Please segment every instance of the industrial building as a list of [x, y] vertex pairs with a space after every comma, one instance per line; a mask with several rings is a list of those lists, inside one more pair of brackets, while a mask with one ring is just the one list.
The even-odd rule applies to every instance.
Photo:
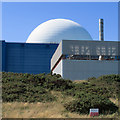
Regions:
[[66, 79], [77, 80], [83, 80], [88, 78], [89, 77], [97, 77], [101, 75], [112, 74], [118, 74], [118, 65], [120, 58], [120, 52], [118, 48], [120, 44], [119, 42], [115, 41], [104, 41], [103, 22], [102, 18], [101, 20], [100, 18], [99, 25], [100, 40], [96, 41], [93, 40], [91, 36], [86, 29], [85, 29], [79, 24], [70, 20], [64, 19], [54, 19], [48, 21], [41, 24], [36, 28], [32, 31], [27, 40], [26, 43], [17, 43], [1, 41], [0, 45], [2, 49], [2, 71], [10, 72], [25, 73], [30, 73], [34, 74], [43, 73], [50, 73], [51, 70], [54, 75], [54, 73], [59, 74], [64, 78]]
[[17, 43], [1, 41], [2, 49], [2, 71], [8, 72], [25, 73], [37, 74], [42, 73], [50, 73], [50, 61], [52, 56], [56, 49], [58, 45], [59, 44], [45, 43]]
[[118, 42], [110, 41], [81, 41], [71, 40], [73, 41], [66, 40], [62, 40], [53, 56], [51, 60], [51, 69], [53, 73], [59, 74], [64, 78], [74, 80], [84, 80], [90, 77], [98, 77], [102, 75], [113, 74], [118, 74], [118, 63], [120, 59], [120, 51], [118, 48]]

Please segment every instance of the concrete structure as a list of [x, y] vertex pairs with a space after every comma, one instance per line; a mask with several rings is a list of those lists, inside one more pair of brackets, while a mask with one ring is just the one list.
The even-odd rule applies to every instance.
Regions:
[[65, 19], [54, 19], [50, 20], [41, 24], [36, 28], [32, 31], [28, 38], [26, 42], [29, 43], [60, 43], [60, 41], [64, 39], [71, 40], [92, 40], [92, 38], [88, 32], [79, 24], [73, 21]]
[[[90, 77], [98, 77], [102, 75], [113, 74], [118, 74], [118, 65], [120, 58], [120, 49], [118, 49], [118, 47], [120, 44], [120, 42], [108, 41], [84, 41], [73, 40], [71, 41], [67, 40], [63, 40], [59, 45], [51, 60], [51, 69], [53, 73], [60, 74], [63, 78], [67, 79], [76, 80], [84, 80]], [[102, 60], [99, 60], [99, 56], [102, 56]]]
[[118, 74], [118, 65], [120, 62], [120, 52], [119, 48], [120, 42], [106, 41], [104, 41], [103, 28], [103, 20], [101, 19], [100, 18], [99, 23], [100, 41], [93, 41], [92, 38], [88, 32], [79, 24], [70, 20], [62, 19], [54, 19], [48, 21], [41, 24], [36, 28], [35, 28], [29, 36], [26, 42], [27, 43], [14, 43], [10, 42], [0, 41], [0, 56], [2, 56], [0, 60], [0, 67], [1, 71], [11, 72], [24, 73], [30, 73], [34, 74], [45, 73], [50, 73], [51, 71], [54, 73], [62, 75], [62, 77], [66, 79], [77, 80], [83, 80], [88, 78], [89, 77], [99, 77], [100, 75], [113, 74]]
[[59, 44], [45, 43], [36, 43], [38, 44], [32, 43], [15, 43], [2, 41], [1, 40], [0, 45], [2, 49], [2, 71], [10, 72], [23, 73], [30, 73], [34, 74], [45, 73], [50, 73], [50, 61], [52, 56], [56, 49], [58, 45]]

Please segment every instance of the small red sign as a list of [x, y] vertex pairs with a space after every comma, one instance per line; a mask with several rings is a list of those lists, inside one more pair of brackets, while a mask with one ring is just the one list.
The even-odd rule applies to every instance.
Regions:
[[91, 111], [90, 116], [98, 116], [100, 114], [97, 112], [92, 112]]
[[99, 114], [99, 109], [90, 109], [90, 116], [98, 116]]

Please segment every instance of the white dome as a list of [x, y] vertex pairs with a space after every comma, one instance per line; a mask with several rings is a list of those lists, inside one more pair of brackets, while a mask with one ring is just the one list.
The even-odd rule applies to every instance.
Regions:
[[62, 40], [92, 40], [92, 39], [89, 33], [79, 24], [70, 20], [64, 19], [54, 19], [50, 20], [41, 24], [32, 31], [32, 32], [29, 36], [26, 42], [27, 43], [58, 43]]

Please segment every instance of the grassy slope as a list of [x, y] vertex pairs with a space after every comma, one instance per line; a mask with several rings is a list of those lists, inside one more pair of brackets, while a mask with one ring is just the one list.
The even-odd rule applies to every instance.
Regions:
[[[40, 102], [34, 103], [15, 102], [11, 102], [3, 103], [3, 117], [6, 118], [90, 118], [90, 116], [88, 115], [82, 115], [82, 114], [80, 115], [76, 113], [73, 113], [66, 111], [63, 105], [63, 102], [68, 101], [70, 101], [74, 98], [68, 97], [65, 98], [60, 92], [54, 92], [51, 94], [53, 94], [58, 97], [58, 101], [44, 103]], [[116, 114], [111, 114], [113, 115], [100, 115], [99, 118], [112, 118], [116, 116]], [[116, 102], [116, 100], [112, 100], [115, 102]]]
[[[97, 79], [90, 79], [87, 81], [76, 81], [71, 83], [71, 81], [67, 81], [67, 82], [60, 78], [60, 76], [54, 76], [41, 74], [36, 76], [28, 74], [21, 74], [7, 73], [3, 73], [3, 81], [4, 79], [3, 86], [3, 94], [4, 98], [3, 107], [3, 117], [14, 117], [19, 118], [23, 117], [26, 118], [36, 117], [36, 118], [40, 117], [45, 118], [43, 117], [54, 118], [65, 118], [63, 117], [78, 118], [87, 118], [90, 116], [88, 115], [80, 115], [76, 113], [72, 113], [67, 111], [64, 106], [65, 103], [68, 103], [77, 98], [70, 95], [69, 96], [70, 92], [74, 93], [74, 89], [77, 89], [75, 93], [76, 97], [78, 92], [79, 95], [79, 91], [87, 92], [87, 89], [91, 90], [92, 93], [96, 92], [93, 90], [98, 90], [98, 88], [96, 89], [97, 86], [101, 88], [102, 91], [97, 91], [104, 94], [102, 95], [109, 97], [110, 100], [118, 106], [118, 94], [115, 93], [118, 92], [118, 85], [115, 79], [113, 82], [114, 76], [113, 74], [112, 79], [111, 80], [111, 76], [103, 76]], [[109, 115], [101, 115], [99, 116], [100, 118], [105, 117], [112, 117], [117, 116], [117, 112], [113, 114]], [[23, 92], [22, 93], [19, 97], [20, 98], [16, 98], [16, 94], [21, 93], [19, 92]], [[26, 99], [31, 102], [32, 102], [31, 104], [23, 100]], [[107, 91], [102, 88], [106, 88], [108, 93], [103, 93]], [[24, 95], [27, 95], [23, 97], [24, 99], [21, 99], [24, 93]], [[12, 96], [9, 95], [14, 94], [15, 96], [10, 97]], [[44, 93], [46, 95], [42, 96], [40, 96]], [[9, 97], [12, 98], [9, 102]], [[36, 97], [35, 101], [34, 102], [34, 98]], [[72, 86], [73, 85], [74, 83], [75, 87]], [[28, 95], [29, 95], [29, 97], [25, 97]], [[56, 84], [55, 80], [56, 81], [58, 82]], [[15, 90], [17, 90], [17, 93], [16, 92]], [[71, 86], [73, 87], [72, 89]], [[13, 98], [13, 103], [12, 101]]]

